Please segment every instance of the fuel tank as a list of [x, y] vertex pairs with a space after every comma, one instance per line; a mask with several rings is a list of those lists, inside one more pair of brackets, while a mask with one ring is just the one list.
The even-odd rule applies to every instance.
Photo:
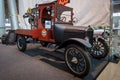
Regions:
[[82, 27], [84, 26], [74, 26], [71, 24], [55, 24], [54, 27], [54, 36], [57, 43], [61, 43], [66, 40], [70, 38], [77, 38], [84, 39], [88, 38], [90, 43], [92, 44], [93, 38], [93, 29], [89, 27], [84, 27], [86, 26]]

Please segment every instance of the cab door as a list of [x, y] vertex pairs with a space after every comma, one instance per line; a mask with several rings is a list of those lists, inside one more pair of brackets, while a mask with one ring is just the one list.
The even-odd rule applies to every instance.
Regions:
[[43, 5], [39, 6], [40, 10], [40, 15], [39, 20], [38, 24], [39, 22], [39, 27], [40, 33], [39, 40], [47, 42], [51, 42], [54, 43], [55, 42], [54, 38], [53, 29], [54, 25], [53, 25], [55, 20], [54, 19], [54, 11], [55, 7], [54, 9], [55, 5], [53, 4], [45, 4], [47, 5]]

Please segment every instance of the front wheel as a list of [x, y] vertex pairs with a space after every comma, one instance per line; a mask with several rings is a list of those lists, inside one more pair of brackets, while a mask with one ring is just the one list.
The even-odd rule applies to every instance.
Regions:
[[68, 67], [72, 73], [79, 77], [83, 77], [87, 75], [89, 73], [90, 69], [91, 65], [90, 67], [91, 63], [90, 65], [90, 59], [88, 55], [87, 55], [85, 51], [78, 46], [74, 44], [70, 45], [68, 45], [65, 51], [65, 61]]
[[109, 48], [105, 40], [104, 40], [100, 38], [94, 38], [93, 41], [93, 47], [91, 51], [91, 55], [95, 58], [99, 59], [104, 58], [108, 55], [109, 52]]
[[26, 50], [26, 46], [27, 46], [26, 40], [24, 36], [19, 35], [17, 38], [17, 46], [20, 51], [24, 52]]

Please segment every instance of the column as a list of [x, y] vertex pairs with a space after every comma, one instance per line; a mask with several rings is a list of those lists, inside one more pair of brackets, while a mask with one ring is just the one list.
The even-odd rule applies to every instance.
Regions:
[[19, 25], [18, 27], [18, 17], [16, 4], [16, 0], [6, 0], [8, 1], [9, 13], [10, 11], [11, 24], [12, 28], [11, 26], [12, 30], [14, 30], [18, 29]]
[[0, 38], [4, 33], [5, 35], [5, 11], [4, 0], [0, 0]]

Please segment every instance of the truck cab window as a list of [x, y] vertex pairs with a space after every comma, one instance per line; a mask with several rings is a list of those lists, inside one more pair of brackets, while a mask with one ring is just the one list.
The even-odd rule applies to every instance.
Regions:
[[52, 19], [51, 14], [52, 7], [50, 6], [48, 6], [44, 8], [42, 12], [42, 23], [45, 23], [46, 20], [51, 21], [51, 17]]

